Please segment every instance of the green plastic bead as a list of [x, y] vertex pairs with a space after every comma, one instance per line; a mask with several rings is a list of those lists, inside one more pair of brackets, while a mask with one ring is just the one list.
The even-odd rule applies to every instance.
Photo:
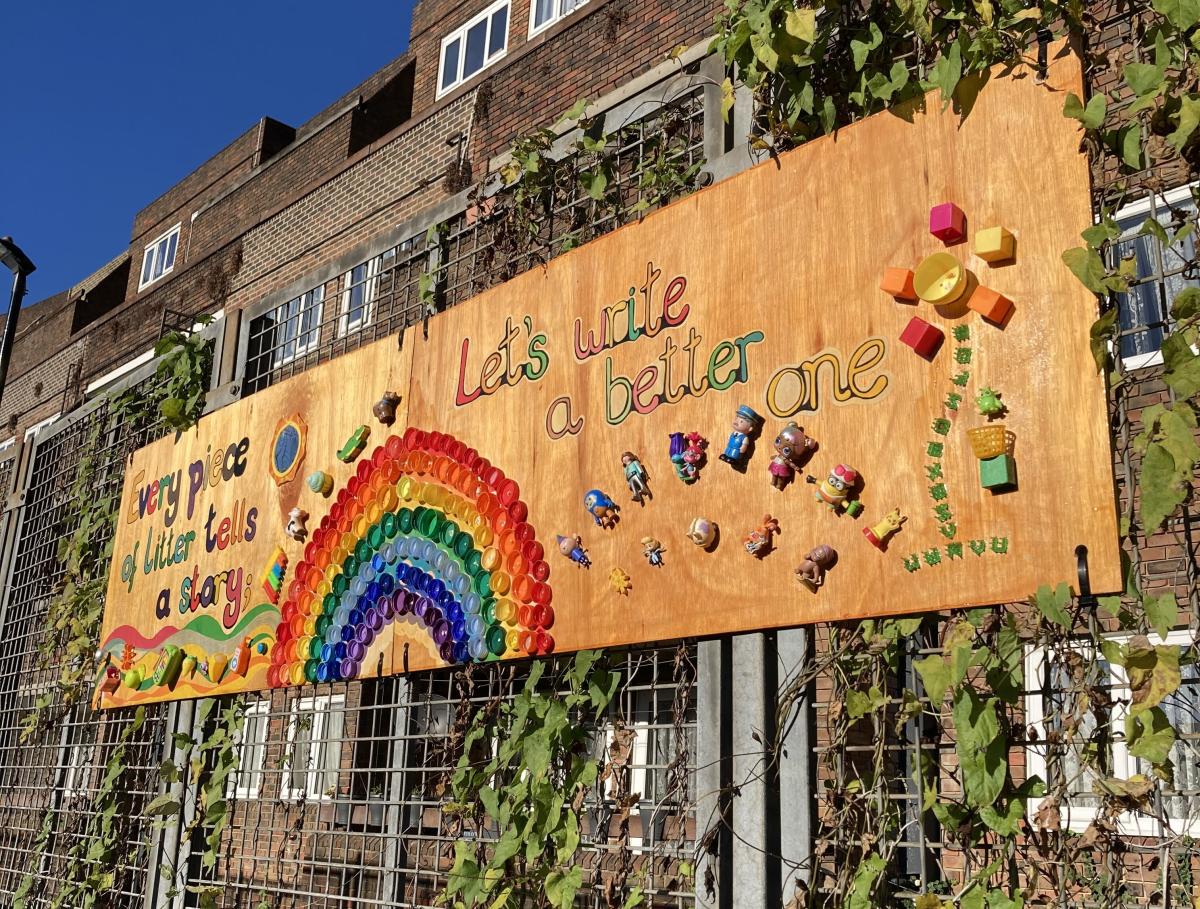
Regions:
[[445, 547], [451, 547], [454, 543], [458, 534], [459, 529], [453, 521], [447, 520], [441, 528], [439, 536], [439, 540]]
[[386, 512], [381, 519], [381, 527], [385, 535], [389, 540], [395, 538], [399, 529], [397, 515], [392, 512]]
[[414, 519], [413, 512], [409, 509], [405, 508], [400, 510], [397, 515], [397, 521], [400, 533], [407, 535], [412, 532], [414, 525]]
[[374, 525], [368, 530], [367, 539], [368, 543], [373, 550], [377, 550], [383, 545], [384, 539], [384, 534], [382, 528], [378, 525]]
[[473, 550], [466, 558], [464, 562], [464, 569], [468, 575], [475, 576], [483, 571], [481, 564], [481, 555], [477, 550]]
[[304, 669], [304, 674], [307, 681], [311, 683], [315, 682], [317, 677], [317, 661], [314, 659], [310, 659], [305, 662]]
[[490, 625], [495, 622], [495, 598], [488, 596], [482, 600], [480, 614], [485, 624]]
[[332, 615], [336, 609], [338, 604], [338, 598], [332, 593], [327, 593], [322, 600], [322, 612], [326, 615]]
[[366, 540], [360, 540], [354, 549], [354, 554], [360, 565], [369, 561], [372, 555], [372, 549]]
[[482, 571], [475, 576], [472, 586], [475, 592], [482, 597], [487, 597], [491, 595], [491, 589], [490, 574], [486, 572]]
[[465, 560], [469, 555], [474, 547], [474, 542], [471, 536], [465, 532], [461, 531], [454, 537], [453, 550], [460, 560]]
[[331, 586], [332, 592], [339, 598], [345, 593], [348, 588], [347, 574], [339, 574], [334, 577]]
[[310, 642], [309, 651], [309, 656], [315, 660], [319, 660], [324, 642], [321, 638], [314, 636]]
[[506, 644], [505, 643], [506, 638], [504, 630], [497, 626], [489, 628], [486, 636], [487, 646], [490, 653], [498, 657], [504, 653]]

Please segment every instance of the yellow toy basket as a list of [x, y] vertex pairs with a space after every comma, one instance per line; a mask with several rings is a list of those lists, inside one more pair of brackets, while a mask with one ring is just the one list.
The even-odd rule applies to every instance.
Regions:
[[1015, 440], [1015, 435], [1007, 430], [1003, 424], [977, 428], [969, 430], [967, 434], [975, 456], [982, 460], [1006, 454], [1011, 454]]

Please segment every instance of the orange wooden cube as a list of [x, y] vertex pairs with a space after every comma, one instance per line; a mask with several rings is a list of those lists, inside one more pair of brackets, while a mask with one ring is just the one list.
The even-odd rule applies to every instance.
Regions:
[[886, 267], [880, 286], [881, 290], [897, 299], [915, 303], [918, 298], [914, 286], [914, 274], [912, 270], [898, 267]]
[[1012, 301], [995, 290], [979, 285], [968, 301], [968, 307], [979, 313], [984, 319], [997, 324], [1003, 323], [1012, 309], [1013, 305]]

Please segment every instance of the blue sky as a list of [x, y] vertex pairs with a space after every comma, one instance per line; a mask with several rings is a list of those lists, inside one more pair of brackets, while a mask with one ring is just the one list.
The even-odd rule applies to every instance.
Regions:
[[[3, 118], [0, 124], [0, 235], [11, 235], [38, 267], [30, 279], [26, 306], [75, 284], [128, 246], [134, 214], [264, 115], [297, 125], [406, 50], [413, 0], [352, 0], [335, 3], [208, 0], [202, 3], [101, 2], [14, 0], [0, 10], [0, 85], [4, 86]], [[6, 269], [0, 273], [0, 313], [8, 307], [10, 277]]]

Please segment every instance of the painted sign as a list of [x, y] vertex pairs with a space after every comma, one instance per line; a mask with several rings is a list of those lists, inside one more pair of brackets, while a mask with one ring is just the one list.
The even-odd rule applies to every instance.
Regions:
[[965, 121], [933, 101], [910, 122], [888, 115], [876, 117], [707, 189], [431, 319], [429, 326], [346, 355], [208, 416], [193, 430], [138, 451], [127, 471], [101, 646], [111, 659], [99, 686], [104, 706], [402, 672], [454, 663], [1009, 601], [1075, 575], [1075, 546], [1087, 545], [1096, 590], [1120, 587], [1106, 402], [1086, 341], [1096, 305], [1059, 259], [1090, 219], [1087, 167], [1076, 126], [1061, 116], [1061, 91], [1081, 89], [1078, 61], [1062, 56], [1045, 84], [1011, 76], [991, 79]]

